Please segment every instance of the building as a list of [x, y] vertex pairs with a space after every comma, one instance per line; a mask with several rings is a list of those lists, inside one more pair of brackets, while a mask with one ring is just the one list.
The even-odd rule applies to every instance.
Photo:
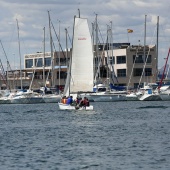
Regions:
[[[131, 46], [127, 44], [128, 45], [120, 45], [119, 48], [114, 49], [113, 52], [110, 50], [105, 51], [105, 66], [107, 62], [109, 66], [111, 71], [114, 72], [114, 76], [112, 79], [114, 84], [116, 84], [120, 86], [126, 86], [134, 88], [136, 88], [140, 85], [141, 86], [143, 86], [144, 82], [151, 83], [155, 83], [157, 79], [157, 65], [156, 46], [154, 45], [145, 46], [145, 48], [141, 45], [133, 45]], [[144, 49], [145, 51], [145, 58], [144, 55]], [[110, 66], [113, 65], [113, 67]]]
[[[101, 82], [107, 82], [112, 83], [119, 86], [127, 86], [133, 88], [137, 88], [139, 85], [142, 86], [144, 82], [155, 83], [157, 79], [157, 66], [156, 45], [146, 45], [145, 48], [141, 45], [130, 45], [130, 43], [114, 43], [112, 44], [102, 44], [98, 46], [99, 50], [96, 56], [96, 51], [94, 51], [94, 59], [95, 63], [94, 66], [94, 70], [96, 73], [98, 69], [99, 70], [95, 77], [96, 79], [99, 78]], [[45, 85], [49, 87], [54, 87], [62, 90], [65, 84], [67, 75], [67, 70], [69, 63], [70, 59], [71, 51], [63, 51], [59, 52], [54, 52], [52, 58], [50, 52], [42, 53], [43, 52], [38, 52], [34, 54], [24, 54], [24, 68], [22, 71], [22, 78], [21, 77], [20, 70], [15, 70], [8, 73], [8, 80], [10, 80], [10, 84], [11, 88], [21, 88], [21, 79], [22, 79], [22, 87], [26, 88], [30, 87], [31, 89], [35, 89]], [[144, 55], [144, 49], [145, 51], [145, 58]], [[100, 68], [98, 66], [100, 62]]]

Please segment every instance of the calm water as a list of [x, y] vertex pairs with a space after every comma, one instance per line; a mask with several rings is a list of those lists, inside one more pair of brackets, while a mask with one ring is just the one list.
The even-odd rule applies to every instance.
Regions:
[[92, 169], [97, 170], [136, 170], [140, 169], [149, 170], [170, 170], [170, 102], [140, 102], [123, 102], [101, 103], [92, 103], [96, 111], [59, 111], [57, 104], [15, 105], [0, 105], [0, 170], [66, 170]]

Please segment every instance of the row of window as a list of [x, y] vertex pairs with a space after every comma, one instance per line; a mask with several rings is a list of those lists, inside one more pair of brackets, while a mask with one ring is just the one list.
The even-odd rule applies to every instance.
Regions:
[[[145, 63], [143, 62], [151, 63], [152, 61], [152, 59], [151, 55], [145, 56], [145, 59], [143, 55], [133, 55], [133, 63]], [[35, 66], [38, 67], [43, 67], [43, 58], [39, 58], [37, 59], [29, 59], [25, 60], [25, 64], [26, 68], [32, 68], [33, 64], [33, 60], [34, 60]], [[116, 64], [122, 64], [126, 63], [126, 56], [116, 56]], [[115, 57], [113, 56], [114, 57], [109, 57], [109, 62], [107, 57], [105, 57], [105, 63], [111, 64], [115, 64]], [[51, 66], [51, 58], [49, 57], [50, 58], [45, 58], [44, 62], [46, 67]], [[60, 63], [65, 64], [67, 63], [65, 62], [68, 62], [66, 58], [60, 58]], [[95, 58], [95, 63], [98, 65], [100, 58]], [[56, 63], [59, 63], [59, 58], [56, 58]]]
[[[28, 68], [32, 68], [33, 66], [38, 67], [43, 67], [43, 59], [42, 58], [38, 58], [38, 59], [29, 59], [25, 60], [25, 67]], [[50, 58], [45, 58], [44, 60], [44, 64], [46, 67], [51, 66], [51, 58], [49, 57]], [[34, 62], [32, 61], [34, 60]]]
[[[28, 68], [32, 68], [33, 66], [38, 67], [43, 67], [43, 58], [37, 58], [39, 59], [35, 58], [37, 59], [29, 59], [25, 60], [25, 67]], [[45, 58], [44, 61], [45, 67], [51, 66], [51, 58], [49, 57], [50, 58]], [[68, 58], [68, 61], [65, 59], [67, 58], [60, 58], [60, 63], [66, 65], [66, 61], [67, 62], [70, 60]], [[59, 64], [59, 59], [58, 58], [55, 59], [57, 64], [58, 62]]]
[[[143, 69], [144, 68], [135, 68], [133, 71], [133, 75], [134, 77], [139, 76], [143, 76], [141, 75], [146, 76], [152, 76], [152, 68], [145, 68], [144, 72]], [[126, 69], [117, 69], [117, 77], [126, 77]]]
[[[143, 69], [141, 68], [135, 68], [133, 72], [133, 76], [135, 77], [137, 76], [141, 76], [143, 74], [143, 76], [152, 76], [152, 68], [145, 68], [145, 72], [143, 73]], [[126, 69], [117, 69], [117, 77], [126, 77]], [[60, 79], [66, 79], [67, 75], [67, 72], [63, 71], [61, 71], [60, 74]], [[106, 77], [107, 75], [106, 71], [104, 69], [103, 72], [101, 75], [101, 77]], [[59, 79], [59, 72], [57, 72], [57, 79]], [[37, 76], [41, 76], [43, 75], [36, 74], [35, 72], [35, 77]], [[45, 74], [47, 77], [48, 73], [48, 72], [46, 72]], [[48, 75], [51, 76], [51, 75], [52, 74]]]
[[[151, 55], [149, 55], [145, 56], [145, 59], [143, 55], [133, 55], [133, 63], [143, 63], [147, 62], [145, 63], [150, 63], [152, 62], [152, 58]], [[116, 59], [116, 64], [122, 64], [126, 63], [126, 56], [118, 56], [116, 57], [117, 61]], [[111, 64], [115, 64], [115, 56], [111, 57], [109, 57], [109, 62], [107, 57], [105, 57], [105, 63]], [[98, 58], [96, 58], [95, 61], [96, 62], [98, 63]]]

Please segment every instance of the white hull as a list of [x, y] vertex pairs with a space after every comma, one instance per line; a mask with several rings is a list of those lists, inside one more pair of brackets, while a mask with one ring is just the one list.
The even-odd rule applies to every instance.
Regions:
[[158, 101], [162, 100], [159, 94], [146, 94], [142, 95], [139, 99], [139, 100], [144, 101]]
[[160, 96], [163, 101], [170, 101], [170, 94], [169, 93], [165, 94], [167, 93], [161, 93]]
[[139, 97], [135, 94], [131, 93], [132, 94], [127, 94], [126, 96], [126, 100], [129, 101], [139, 101]]
[[81, 94], [79, 95], [83, 98], [86, 97], [90, 100], [88, 101], [101, 102], [105, 102], [120, 101], [126, 101], [126, 95], [122, 94], [115, 94], [109, 93], [111, 94], [100, 93], [96, 93], [90, 94], [92, 93], [89, 93], [85, 94]]
[[11, 99], [10, 99], [7, 97], [1, 97], [0, 100], [0, 104], [10, 104], [11, 103]]
[[44, 102], [47, 103], [57, 103], [61, 100], [61, 96], [59, 95], [44, 95], [43, 98]]
[[91, 105], [88, 107], [81, 107], [77, 109], [76, 108], [75, 106], [67, 105], [69, 104], [58, 103], [60, 111], [61, 110], [84, 110], [89, 111], [93, 110], [93, 106]]
[[15, 98], [11, 99], [11, 104], [34, 104], [41, 103], [45, 103], [42, 97], [40, 97], [34, 96], [36, 97], [32, 97], [26, 98], [28, 97], [22, 98]]
[[168, 85], [164, 85], [166, 86], [162, 86], [160, 89], [161, 93], [160, 91], [160, 96], [163, 101], [170, 101], [170, 86]]

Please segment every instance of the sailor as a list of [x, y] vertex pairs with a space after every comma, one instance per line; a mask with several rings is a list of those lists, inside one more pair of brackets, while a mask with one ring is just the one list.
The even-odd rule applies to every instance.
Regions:
[[86, 98], [86, 106], [90, 106], [90, 104], [88, 98]]
[[61, 102], [64, 104], [66, 104], [66, 96], [63, 96]]
[[81, 97], [80, 99], [79, 105], [80, 107], [84, 106], [84, 101]]
[[74, 97], [70, 96], [69, 97], [67, 100], [66, 104], [72, 104], [73, 102], [73, 98]]
[[77, 97], [75, 103], [76, 101], [76, 105], [78, 105], [80, 102], [80, 98]]
[[87, 97], [84, 97], [83, 104], [84, 107], [89, 106], [89, 102]]

